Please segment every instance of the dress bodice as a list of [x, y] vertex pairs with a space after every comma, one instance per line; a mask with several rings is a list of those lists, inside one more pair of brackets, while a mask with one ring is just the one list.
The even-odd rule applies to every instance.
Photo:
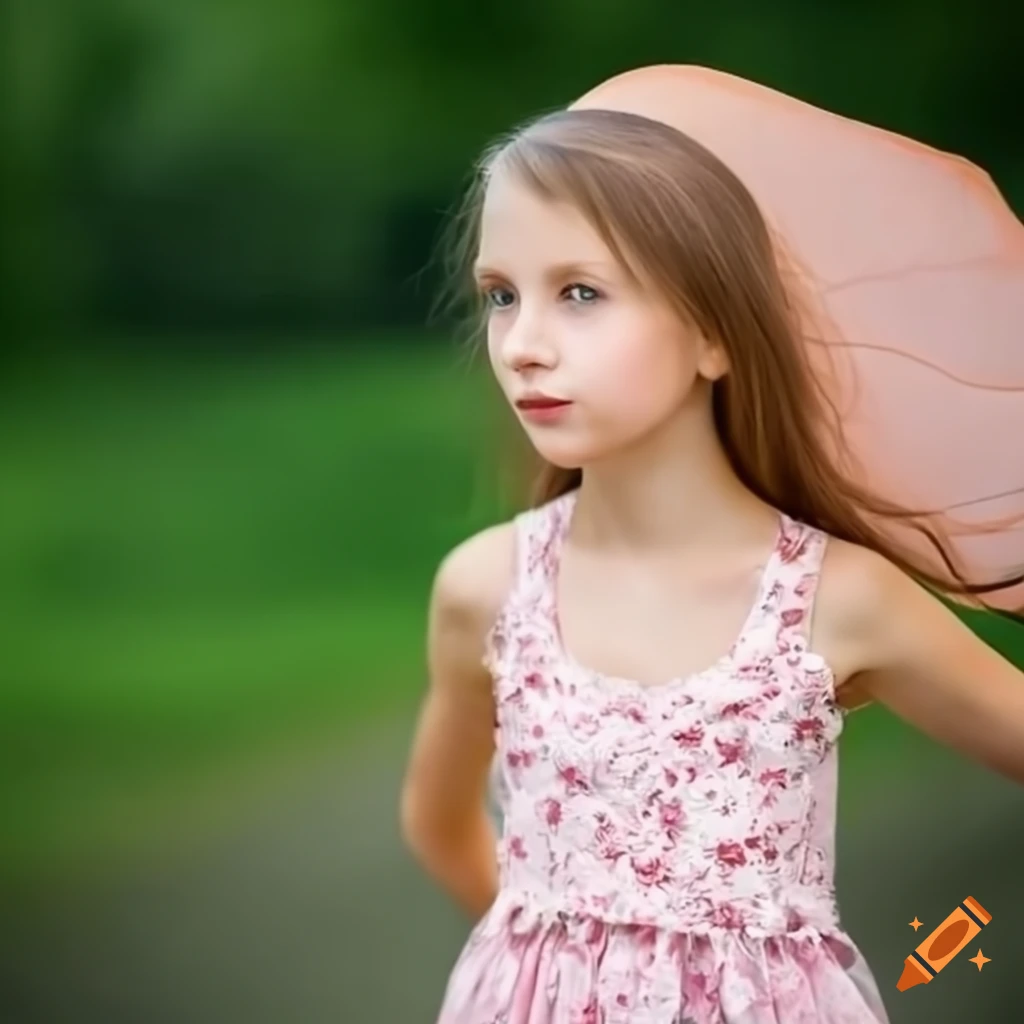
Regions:
[[494, 676], [503, 830], [499, 855], [503, 901], [521, 907], [524, 923], [551, 915], [701, 932], [724, 927], [765, 935], [835, 929], [838, 920], [833, 885], [837, 742], [844, 713], [835, 700], [833, 675], [823, 658], [807, 649], [808, 625], [827, 535], [784, 515], [751, 612], [732, 649], [708, 669], [652, 687], [599, 674], [575, 662], [564, 650], [557, 623], [556, 584], [559, 555], [576, 497], [574, 492], [518, 516], [516, 582], [487, 639], [486, 661]]

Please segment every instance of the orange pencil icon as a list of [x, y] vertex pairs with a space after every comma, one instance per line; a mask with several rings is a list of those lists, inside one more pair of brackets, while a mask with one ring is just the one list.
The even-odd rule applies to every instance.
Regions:
[[920, 984], [927, 984], [969, 943], [992, 918], [972, 897], [968, 897], [906, 958], [904, 969], [896, 986], [901, 992]]

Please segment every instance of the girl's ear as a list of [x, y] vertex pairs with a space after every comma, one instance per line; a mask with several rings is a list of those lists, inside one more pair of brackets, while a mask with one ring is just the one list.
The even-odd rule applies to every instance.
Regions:
[[705, 339], [701, 339], [697, 363], [697, 371], [702, 377], [711, 382], [717, 381], [727, 373], [729, 369], [728, 359], [723, 346]]

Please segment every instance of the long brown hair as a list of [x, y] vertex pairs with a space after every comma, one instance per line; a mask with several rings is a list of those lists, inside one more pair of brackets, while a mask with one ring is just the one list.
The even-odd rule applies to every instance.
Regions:
[[[908, 573], [945, 594], [965, 596], [994, 592], [1024, 582], [1024, 576], [982, 584], [967, 579], [935, 514], [898, 507], [855, 482], [840, 418], [819, 375], [813, 372], [802, 330], [799, 299], [786, 284], [779, 250], [753, 197], [727, 166], [701, 145], [668, 125], [626, 113], [592, 109], [560, 111], [542, 116], [489, 147], [480, 161], [461, 212], [451, 223], [450, 278], [458, 292], [471, 283], [471, 266], [478, 245], [480, 212], [489, 176], [499, 168], [546, 198], [570, 202], [590, 221], [623, 267], [655, 284], [688, 323], [723, 347], [730, 369], [711, 389], [717, 431], [734, 471], [749, 490], [776, 509], [839, 538], [877, 551]], [[542, 504], [579, 486], [582, 472], [542, 463], [533, 485], [533, 503]], [[893, 538], [893, 524], [915, 531], [939, 555], [942, 571]], [[482, 325], [479, 306], [474, 311], [475, 334]]]

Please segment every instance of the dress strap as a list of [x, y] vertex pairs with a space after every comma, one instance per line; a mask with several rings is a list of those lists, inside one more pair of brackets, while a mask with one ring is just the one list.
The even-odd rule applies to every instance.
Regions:
[[556, 576], [561, 537], [567, 522], [567, 511], [575, 495], [571, 492], [539, 506], [529, 509], [517, 515], [514, 520], [516, 528], [516, 562], [515, 590], [518, 596], [534, 599], [545, 599]]
[[809, 640], [815, 599], [828, 540], [827, 533], [783, 514], [780, 537], [771, 585], [771, 606], [776, 616], [779, 637], [788, 636], [791, 641], [804, 646]]
[[554, 609], [554, 582], [556, 578], [560, 538], [567, 522], [567, 507], [575, 495], [571, 493], [539, 506], [525, 510], [514, 517], [514, 575], [511, 587], [485, 639], [483, 662], [499, 684], [508, 669], [505, 658], [513, 649], [514, 634], [520, 627], [519, 613], [529, 608], [547, 615]]

